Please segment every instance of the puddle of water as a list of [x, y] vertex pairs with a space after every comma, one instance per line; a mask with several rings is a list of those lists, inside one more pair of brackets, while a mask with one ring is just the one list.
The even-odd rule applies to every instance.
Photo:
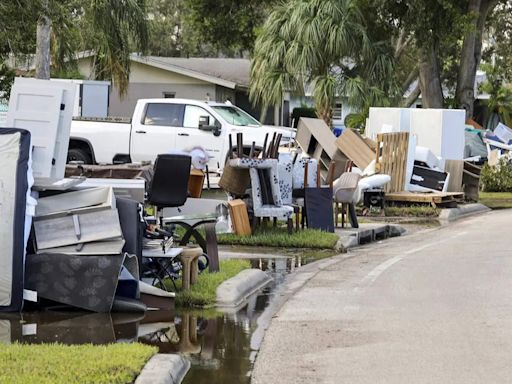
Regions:
[[178, 353], [186, 356], [191, 362], [191, 367], [184, 380], [183, 384], [229, 384], [250, 383], [250, 376], [256, 354], [251, 348], [251, 336], [257, 326], [257, 320], [268, 304], [277, 286], [281, 284], [287, 274], [297, 268], [312, 261], [331, 256], [334, 252], [285, 250], [280, 257], [255, 257], [250, 259], [253, 267], [269, 271], [275, 279], [263, 291], [249, 299], [244, 307], [235, 313], [223, 313], [212, 311], [149, 311], [144, 314], [122, 314], [118, 313], [104, 314], [64, 310], [60, 307], [36, 312], [25, 312], [21, 314], [0, 314], [0, 343], [46, 343], [81, 344], [85, 343], [104, 344], [119, 342], [140, 342], [158, 347], [160, 353]]
[[262, 292], [252, 297], [242, 309], [233, 314], [210, 311], [151, 311], [144, 314], [102, 314], [78, 311], [49, 310], [16, 314], [0, 314], [0, 342], [5, 343], [15, 342], [33, 344], [48, 343], [79, 344], [90, 343], [98, 345], [119, 342], [140, 342], [158, 347], [160, 353], [178, 353], [186, 356], [191, 362], [191, 367], [184, 380], [184, 384], [229, 383], [249, 383], [255, 355], [250, 346], [251, 335], [255, 328], [257, 319], [267, 305], [271, 294], [272, 287], [268, 287]]

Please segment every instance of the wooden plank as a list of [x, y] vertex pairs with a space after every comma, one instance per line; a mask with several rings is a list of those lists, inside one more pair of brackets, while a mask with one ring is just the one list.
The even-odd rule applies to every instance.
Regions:
[[387, 193], [384, 198], [388, 201], [400, 202], [421, 203], [444, 203], [457, 200], [462, 200], [465, 194], [458, 192], [444, 192], [422, 193], [417, 193], [402, 191], [403, 192]]
[[449, 172], [449, 180], [447, 190], [449, 192], [462, 192], [462, 183], [464, 167], [464, 160], [445, 160], [445, 172]]
[[240, 199], [236, 199], [234, 200], [228, 201], [228, 205], [232, 222], [234, 232], [238, 235], [245, 236], [251, 235], [252, 232], [250, 224], [246, 205], [244, 201]]
[[378, 134], [377, 139], [376, 166], [376, 171], [384, 174], [388, 174], [391, 178], [391, 182], [385, 186], [385, 192], [392, 192], [403, 191], [405, 184], [406, 165], [409, 135], [409, 133], [400, 133]]
[[358, 132], [350, 129], [345, 129], [341, 136], [336, 139], [336, 144], [340, 151], [351, 160], [355, 163], [357, 167], [363, 170], [372, 162], [375, 156], [375, 152], [367, 145], [365, 141]]

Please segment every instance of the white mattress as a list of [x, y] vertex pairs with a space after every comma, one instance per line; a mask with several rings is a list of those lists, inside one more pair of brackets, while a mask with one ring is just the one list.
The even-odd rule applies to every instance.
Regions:
[[13, 237], [15, 216], [17, 175], [17, 167], [19, 155], [20, 141], [21, 136], [19, 132], [11, 135], [0, 135], [0, 306], [7, 306], [11, 305], [12, 291], [13, 265]]

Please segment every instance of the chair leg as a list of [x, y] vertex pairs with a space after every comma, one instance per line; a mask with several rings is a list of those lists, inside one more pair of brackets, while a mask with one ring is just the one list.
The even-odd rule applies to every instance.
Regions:
[[352, 228], [359, 228], [357, 217], [354, 204], [350, 203], [352, 204], [348, 204], [349, 219], [351, 224]]
[[335, 227], [339, 227], [338, 226], [339, 217], [338, 219], [339, 212], [339, 203], [335, 202], [334, 205], [335, 223]]
[[300, 215], [300, 207], [296, 206], [295, 208], [294, 206], [295, 223], [295, 230], [297, 231], [299, 230], [300, 222], [299, 213]]
[[288, 234], [292, 234], [293, 232], [293, 222], [291, 217], [290, 216], [287, 220], [287, 224]]
[[276, 228], [277, 226], [277, 219], [275, 216], [273, 219], [273, 228]]
[[341, 227], [344, 228], [345, 224], [345, 204], [343, 203], [341, 203]]

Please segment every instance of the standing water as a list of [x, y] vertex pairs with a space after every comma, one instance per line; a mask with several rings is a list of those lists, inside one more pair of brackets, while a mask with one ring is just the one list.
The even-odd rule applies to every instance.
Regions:
[[264, 257], [250, 259], [253, 267], [269, 271], [274, 277], [273, 282], [262, 291], [247, 300], [243, 307], [228, 313], [211, 310], [201, 311], [149, 311], [144, 314], [122, 314], [118, 313], [102, 314], [79, 311], [70, 311], [69, 308], [57, 307], [43, 311], [0, 315], [0, 342], [43, 343], [84, 344], [84, 343], [103, 344], [118, 342], [139, 342], [157, 346], [160, 353], [178, 353], [188, 358], [191, 363], [191, 367], [184, 379], [183, 384], [230, 384], [249, 383], [256, 352], [251, 349], [251, 336], [257, 326], [257, 320], [266, 307], [287, 273], [304, 264], [313, 260], [330, 256], [333, 253], [317, 252], [291, 252], [274, 258]]

